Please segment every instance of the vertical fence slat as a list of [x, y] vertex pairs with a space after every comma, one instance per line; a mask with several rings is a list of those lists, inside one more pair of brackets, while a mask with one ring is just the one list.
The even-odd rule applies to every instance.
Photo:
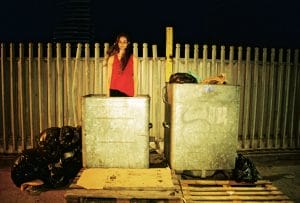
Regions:
[[56, 95], [57, 101], [57, 111], [56, 116], [57, 114], [57, 125], [58, 127], [62, 127], [64, 124], [63, 111], [64, 113], [64, 91], [63, 87], [64, 75], [63, 76], [64, 71], [62, 66], [61, 49], [61, 45], [62, 44], [58, 43], [56, 45], [56, 62], [57, 80], [57, 97]]
[[175, 58], [174, 63], [175, 63], [173, 67], [172, 73], [175, 73], [180, 71], [179, 66], [180, 68], [180, 44], [176, 44], [175, 54]]
[[66, 50], [65, 69], [65, 73], [66, 77], [65, 84], [65, 93], [66, 91], [64, 102], [65, 100], [64, 124], [71, 125], [74, 123], [74, 118], [72, 112], [73, 97], [72, 96], [72, 81], [73, 73], [71, 57], [71, 45], [72, 44], [68, 43], [66, 45]]
[[[269, 108], [267, 110], [268, 113], [267, 118], [267, 126], [266, 124], [267, 129], [266, 130], [267, 148], [269, 148], [273, 147], [273, 141], [271, 144], [271, 133], [275, 131], [271, 130], [273, 129], [273, 125], [272, 125], [274, 118], [274, 114], [275, 96], [274, 92], [275, 72], [275, 50], [273, 47], [271, 50], [271, 59], [269, 71], [269, 84], [268, 88], [269, 90], [269, 94], [268, 98], [269, 102], [268, 104]], [[273, 136], [272, 138], [273, 139]]]
[[152, 82], [151, 101], [150, 103], [152, 108], [151, 109], [151, 114], [152, 118], [150, 121], [152, 124], [152, 128], [150, 129], [150, 133], [153, 138], [154, 136], [155, 141], [158, 142], [160, 137], [159, 135], [161, 112], [160, 113], [159, 108], [160, 102], [159, 104], [159, 99], [158, 95], [160, 95], [160, 85], [159, 81], [161, 80], [158, 67], [157, 49], [157, 45], [152, 45], [152, 51], [153, 55], [152, 64]]
[[7, 113], [6, 114], [5, 97], [5, 77], [4, 73], [5, 67], [5, 47], [4, 43], [1, 43], [1, 105], [2, 121], [1, 123], [3, 139], [3, 149], [4, 153], [7, 149], [8, 145], [7, 139], [6, 126], [6, 119], [5, 117]]
[[[243, 138], [245, 146], [243, 147], [249, 148], [249, 143], [247, 143], [246, 142], [249, 135], [249, 112], [250, 98], [251, 80], [251, 58], [251, 48], [249, 47], [247, 47], [246, 56], [245, 76], [245, 83], [244, 92], [245, 90], [244, 99], [244, 105], [243, 124]], [[245, 145], [247, 144], [247, 146]]]
[[73, 69], [72, 87], [72, 111], [74, 119], [74, 125], [78, 125], [79, 123], [79, 114], [80, 112], [78, 108], [77, 108], [80, 103], [81, 98], [79, 98], [82, 91], [82, 86], [80, 78], [82, 73], [81, 72], [79, 67], [79, 63], [81, 56], [82, 43], [78, 43], [77, 46], [75, 62], [74, 71]]
[[166, 67], [165, 74], [165, 82], [167, 82], [168, 81], [171, 74], [172, 74], [173, 68], [173, 28], [171, 27], [166, 27], [166, 64], [165, 69]]
[[149, 82], [148, 78], [149, 74], [148, 63], [148, 47], [147, 43], [143, 43], [142, 50], [143, 50], [142, 57], [141, 66], [139, 68], [140, 73], [139, 85], [141, 90], [141, 94], [148, 94], [149, 92], [148, 85], [149, 87]]
[[[159, 72], [161, 80], [160, 81], [160, 92], [161, 92], [160, 96], [161, 106], [160, 105], [161, 109], [160, 110], [162, 114], [162, 117], [163, 121], [164, 121], [166, 117], [165, 110], [165, 104], [162, 97], [164, 97], [162, 90], [165, 88], [166, 88], [167, 83], [168, 82], [163, 79], [166, 77], [165, 72], [166, 74], [165, 70], [165, 66], [166, 66], [165, 60], [159, 60], [158, 67], [160, 67]], [[163, 140], [163, 134], [159, 135], [161, 136]], [[160, 132], [164, 132], [164, 131], [161, 127], [162, 131]], [[161, 124], [160, 126], [162, 126]]]
[[184, 65], [183, 72], [187, 72], [186, 73], [190, 71], [187, 71], [191, 68], [189, 66], [190, 54], [190, 46], [189, 44], [185, 44], [185, 48], [184, 61]]
[[35, 101], [34, 96], [34, 87], [33, 83], [34, 79], [33, 60], [33, 44], [31, 43], [29, 43], [28, 58], [28, 87], [29, 107], [28, 111], [29, 115], [29, 128], [30, 144], [32, 148], [34, 145], [34, 135], [35, 133], [33, 119], [34, 121], [34, 113], [35, 111], [33, 110], [35, 106], [34, 101]]
[[[290, 135], [289, 146], [294, 147], [299, 147], [299, 136], [300, 136], [294, 128], [295, 109], [296, 98], [297, 94], [296, 95], [297, 87], [298, 68], [299, 52], [297, 48], [294, 53], [293, 69], [292, 80], [292, 93], [291, 102], [292, 100], [291, 109], [291, 120]], [[299, 126], [298, 127], [299, 129]]]
[[[220, 67], [217, 71], [219, 76], [220, 73], [224, 73], [228, 78], [229, 74], [226, 74], [225, 63], [225, 46], [221, 46], [220, 61]], [[232, 79], [229, 80], [232, 81]]]
[[[251, 116], [249, 117], [251, 118], [250, 123], [251, 128], [250, 129], [251, 133], [250, 134], [250, 144], [251, 148], [252, 148], [256, 147], [258, 143], [256, 142], [255, 144], [255, 141], [259, 141], [255, 138], [256, 133], [258, 133], [257, 128], [258, 118], [257, 120], [258, 102], [258, 96], [259, 76], [259, 48], [255, 48], [254, 62], [253, 71], [253, 80], [251, 77], [246, 79], [248, 80], [246, 81], [250, 80], [249, 83], [253, 82], [252, 88], [252, 92], [250, 93], [249, 91], [249, 98], [251, 106], [250, 110], [248, 111], [252, 110], [250, 113]], [[249, 105], [248, 109], [250, 107]]]
[[48, 115], [48, 127], [51, 127], [56, 126], [55, 119], [56, 118], [55, 111], [55, 104], [56, 103], [52, 102], [56, 100], [55, 93], [55, 71], [56, 71], [52, 66], [52, 45], [53, 44], [49, 43], [47, 45], [47, 97]]
[[218, 74], [217, 71], [216, 63], [217, 65], [216, 61], [217, 47], [216, 45], [212, 45], [212, 54], [211, 65], [209, 71], [210, 69], [210, 73], [209, 76], [215, 76]]
[[234, 67], [234, 47], [232, 46], [230, 46], [229, 53], [229, 60], [228, 64], [229, 62], [228, 69], [228, 75], [232, 76], [231, 77], [230, 84], [234, 85], [238, 85], [238, 80], [237, 82], [238, 76], [238, 67], [236, 70]]
[[20, 127], [19, 125], [21, 140], [21, 147], [22, 149], [26, 149], [27, 148], [26, 144], [25, 129], [24, 108], [24, 91], [25, 93], [24, 88], [23, 82], [25, 81], [23, 79], [25, 74], [23, 69], [24, 67], [24, 46], [21, 42], [19, 45], [19, 51], [18, 70], [18, 83], [19, 107], [19, 121]]
[[201, 79], [199, 77], [198, 67], [199, 61], [199, 46], [200, 45], [196, 44], [194, 46], [194, 53], [193, 60], [192, 71], [191, 69], [192, 73], [194, 73], [197, 78], [197, 80], [199, 83]]
[[[104, 43], [104, 49], [105, 57], [103, 61], [103, 65], [102, 78], [103, 90], [102, 90], [104, 94], [108, 94], [107, 89], [108, 91], [107, 84], [108, 86], [107, 81], [108, 74], [107, 67], [107, 56], [106, 54], [109, 48], [109, 43]], [[133, 49], [135, 54], [138, 54], [136, 50], [138, 48], [135, 48]], [[133, 46], [135, 47], [136, 45], [134, 42]], [[137, 57], [139, 56], [137, 55], [136, 55]]]
[[268, 96], [266, 89], [266, 84], [268, 83], [267, 78], [267, 50], [265, 47], [263, 50], [262, 64], [261, 73], [261, 87], [260, 91], [261, 107], [260, 115], [258, 120], [260, 121], [259, 124], [259, 131], [258, 129], [259, 141], [258, 146], [259, 148], [263, 148], [265, 143], [263, 141], [265, 131], [266, 115], [265, 117], [266, 112], [265, 107], [266, 109], [266, 104], [265, 106], [266, 101], [265, 101]]
[[136, 55], [134, 56], [139, 57], [138, 47], [138, 43], [133, 43], [133, 55]]
[[94, 71], [94, 85], [93, 90], [94, 94], [100, 94], [102, 91], [102, 80], [100, 80], [100, 72], [99, 67], [100, 69], [99, 65], [100, 61], [100, 45], [101, 44], [97, 43], [95, 45], [95, 53], [94, 60], [95, 58]]
[[[83, 95], [90, 94], [93, 84], [93, 77], [91, 77], [93, 74], [92, 70], [91, 70], [89, 65], [90, 57], [90, 50], [89, 43], [85, 43], [85, 56], [84, 60], [83, 75]], [[79, 108], [81, 108], [80, 106]]]
[[37, 76], [38, 84], [38, 104], [39, 122], [39, 132], [41, 132], [44, 126], [45, 111], [43, 111], [45, 102], [44, 103], [45, 98], [43, 95], [44, 89], [43, 89], [45, 82], [43, 79], [43, 62], [42, 64], [43, 56], [43, 48], [42, 43], [38, 43], [38, 78]]
[[286, 61], [285, 75], [284, 82], [285, 82], [284, 87], [285, 85], [284, 93], [283, 97], [284, 97], [283, 118], [282, 131], [282, 144], [283, 148], [290, 147], [286, 145], [289, 143], [287, 141], [288, 135], [287, 130], [288, 114], [289, 102], [290, 102], [289, 98], [290, 94], [289, 95], [290, 87], [290, 81], [291, 63], [290, 64], [291, 56], [291, 50], [289, 49], [287, 50]]
[[17, 73], [15, 67], [14, 60], [15, 62], [15, 55], [14, 44], [12, 43], [10, 43], [10, 72], [9, 76], [10, 80], [10, 101], [11, 105], [10, 106], [11, 126], [11, 133], [12, 145], [13, 151], [17, 150], [16, 136], [17, 134], [17, 128], [16, 128], [18, 124], [17, 121], [18, 116], [17, 111], [17, 106], [15, 106], [19, 103], [16, 100], [17, 83], [16, 74]]
[[276, 96], [277, 94], [276, 112], [276, 116], [275, 133], [275, 146], [276, 148], [280, 147], [279, 138], [281, 125], [281, 121], [282, 103], [282, 99], [283, 93], [282, 95], [283, 83], [283, 73], [284, 75], [283, 68], [283, 49], [280, 49], [279, 52], [279, 56], [278, 63], [279, 63], [278, 67], [277, 86], [277, 91]]
[[244, 148], [245, 146], [245, 142], [246, 138], [244, 134], [243, 135], [244, 129], [243, 118], [245, 107], [244, 109], [244, 104], [245, 86], [245, 68], [242, 68], [242, 54], [243, 49], [242, 47], [238, 47], [238, 56], [237, 65], [236, 76], [238, 80], [236, 81], [239, 83], [237, 83], [240, 87], [240, 103], [239, 120], [239, 124], [238, 135], [241, 136], [240, 140], [241, 140], [239, 148]]
[[208, 71], [207, 70], [207, 56], [208, 58], [207, 53], [208, 55], [207, 51], [208, 53], [208, 47], [207, 45], [203, 45], [203, 57], [202, 62], [203, 60], [202, 64], [203, 62], [202, 68], [202, 72], [203, 70], [202, 75], [202, 79], [204, 79], [208, 77], [209, 75]]

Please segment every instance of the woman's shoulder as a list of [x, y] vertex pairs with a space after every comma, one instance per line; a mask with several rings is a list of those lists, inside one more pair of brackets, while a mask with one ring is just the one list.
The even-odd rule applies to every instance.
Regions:
[[115, 55], [110, 55], [112, 56], [109, 56], [107, 60], [108, 64], [112, 64], [112, 63], [114, 60]]

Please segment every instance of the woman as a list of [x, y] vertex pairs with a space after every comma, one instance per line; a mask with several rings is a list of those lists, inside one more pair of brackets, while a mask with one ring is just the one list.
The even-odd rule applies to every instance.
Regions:
[[108, 63], [107, 61], [108, 69], [107, 82], [108, 92], [107, 90], [108, 96], [137, 96], [137, 87], [138, 79], [137, 74], [138, 62], [137, 57], [132, 54], [132, 47], [130, 43], [129, 38], [125, 33], [120, 33], [117, 37], [116, 41], [110, 48], [107, 53], [108, 55]]

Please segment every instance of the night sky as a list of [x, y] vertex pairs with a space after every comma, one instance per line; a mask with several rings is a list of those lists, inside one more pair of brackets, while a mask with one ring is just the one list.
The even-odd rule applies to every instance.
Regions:
[[[300, 7], [298, 1], [257, 0], [206, 0], [208, 1], [188, 0], [173, 1], [165, 0], [139, 1], [132, 3], [134, 1], [102, 0], [94, 0], [92, 6], [92, 16], [95, 27], [95, 41], [100, 42], [112, 42], [118, 32], [127, 32], [131, 37], [133, 41], [140, 43], [146, 42], [151, 45], [156, 44], [160, 47], [165, 45], [165, 27], [172, 26], [174, 30], [174, 43], [180, 43], [183, 47], [186, 42], [191, 45], [195, 44], [247, 46], [291, 48], [300, 48]], [[11, 0], [7, 1], [1, 1], [0, 24], [0, 42], [47, 42], [51, 41], [56, 17], [53, 0]]]

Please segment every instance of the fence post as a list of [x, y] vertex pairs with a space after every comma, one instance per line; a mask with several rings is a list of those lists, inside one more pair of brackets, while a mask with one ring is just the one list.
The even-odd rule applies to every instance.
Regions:
[[289, 147], [288, 144], [288, 137], [287, 128], [288, 122], [287, 120], [289, 115], [288, 114], [289, 105], [290, 101], [289, 96], [290, 98], [290, 88], [291, 80], [290, 82], [291, 64], [291, 51], [292, 50], [288, 49], [286, 55], [286, 66], [284, 82], [285, 81], [284, 87], [285, 85], [284, 93], [283, 98], [284, 96], [284, 104], [283, 125], [282, 130], [283, 128], [282, 135], [282, 145], [284, 148]]
[[103, 91], [99, 89], [100, 85], [102, 89], [102, 80], [100, 80], [100, 72], [99, 68], [100, 54], [100, 45], [101, 44], [97, 43], [95, 45], [95, 54], [94, 59], [95, 57], [94, 72], [94, 83], [93, 92], [96, 94], [101, 94], [99, 93]]
[[230, 80], [232, 85], [238, 85], [238, 69], [239, 71], [238, 66], [236, 70], [235, 70], [233, 65], [234, 55], [234, 46], [230, 46], [229, 59], [229, 69], [228, 73], [231, 73], [228, 75], [231, 75], [231, 80]]
[[207, 45], [203, 45], [203, 52], [202, 56], [204, 57], [202, 57], [203, 63], [202, 70], [203, 70], [202, 74], [202, 78], [204, 79], [208, 77], [209, 75], [208, 71], [207, 70], [207, 57], [208, 57], [207, 55], [208, 47]]
[[189, 68], [188, 65], [189, 67], [190, 52], [190, 46], [189, 44], [185, 44], [185, 48], [184, 61], [184, 71], [182, 72], [188, 72]]
[[173, 49], [173, 28], [171, 27], [167, 27], [166, 30], [166, 65], [165, 82], [167, 82], [168, 81], [170, 76], [172, 73], [172, 67]]
[[73, 71], [71, 63], [71, 45], [70, 43], [66, 43], [66, 57], [65, 72], [67, 80], [65, 82], [66, 90], [66, 94], [67, 98], [64, 99], [65, 103], [65, 115], [64, 113], [65, 123], [68, 125], [73, 125], [74, 123], [74, 117], [72, 113], [72, 107], [73, 101], [71, 89], [72, 87], [72, 83]]
[[75, 64], [72, 81], [72, 107], [74, 119], [74, 124], [75, 126], [78, 125], [79, 121], [79, 117], [78, 115], [80, 111], [81, 113], [81, 97], [82, 89], [81, 84], [82, 86], [82, 82], [80, 79], [82, 78], [81, 73], [82, 75], [82, 72], [78, 74], [79, 70], [79, 61], [81, 57], [81, 53], [82, 45], [81, 43], [78, 43], [77, 46], [75, 62]]
[[[293, 138], [294, 133], [295, 133], [295, 137], [296, 137], [294, 141], [295, 142], [293, 147], [299, 147], [299, 143], [300, 137], [298, 129], [300, 129], [300, 119], [296, 120], [296, 127], [298, 123], [298, 125], [297, 130], [296, 128], [294, 132], [294, 125], [295, 108], [295, 104], [297, 101], [297, 96], [296, 92], [297, 88], [298, 67], [299, 52], [298, 49], [296, 49], [294, 55], [294, 65], [293, 69], [294, 71], [292, 75], [293, 75], [293, 80], [292, 78], [293, 83], [292, 88], [292, 99], [291, 97], [292, 102], [291, 109], [292, 109], [291, 116], [291, 122], [290, 141], [290, 146], [292, 146]], [[298, 89], [299, 91], [299, 86]]]
[[225, 63], [225, 46], [223, 45], [221, 46], [220, 59], [220, 68], [218, 70], [218, 75], [221, 73], [225, 74], [225, 78], [226, 77], [230, 74], [226, 74]]
[[29, 114], [29, 131], [30, 141], [31, 147], [34, 147], [34, 133], [35, 135], [34, 126], [35, 122], [34, 121], [34, 115], [35, 111], [32, 109], [35, 107], [34, 102], [35, 102], [33, 90], [36, 86], [34, 85], [33, 84], [35, 80], [34, 79], [33, 60], [33, 44], [31, 43], [29, 43], [28, 58], [28, 86], [29, 102], [29, 106], [28, 110]]
[[[250, 98], [250, 91], [251, 73], [249, 73], [251, 70], [251, 48], [249, 47], [247, 47], [246, 54], [246, 60], [244, 80], [245, 81], [241, 81], [245, 83], [244, 86], [244, 95], [243, 106], [244, 110], [243, 115], [243, 148], [249, 147], [249, 143], [247, 143], [246, 143], [249, 133], [249, 116]], [[246, 145], [248, 144], [248, 146]]]
[[277, 82], [277, 89], [276, 93], [277, 97], [277, 104], [275, 112], [276, 112], [275, 130], [274, 135], [275, 133], [275, 147], [276, 147], [280, 146], [278, 142], [279, 142], [278, 139], [281, 132], [280, 131], [281, 128], [280, 127], [281, 120], [282, 108], [281, 103], [282, 105], [283, 85], [283, 73], [284, 75], [283, 66], [283, 48], [279, 49], [278, 69]]
[[[249, 114], [250, 122], [249, 122], [251, 127], [249, 128], [250, 134], [250, 147], [254, 149], [254, 144], [256, 144], [256, 148], [258, 145], [258, 143], [254, 143], [255, 141], [259, 142], [261, 140], [261, 136], [262, 135], [258, 134], [258, 138], [257, 140], [253, 139], [255, 138], [256, 128], [257, 128], [257, 124], [259, 125], [259, 123], [257, 123], [257, 107], [256, 109], [258, 102], [258, 96], [259, 76], [259, 48], [255, 46], [254, 61], [253, 74], [253, 78], [251, 78], [251, 75], [247, 80], [248, 85], [249, 83], [248, 94], [246, 95], [249, 95], [248, 99], [250, 104], [246, 107], [250, 110]], [[251, 69], [251, 64], [248, 69], [246, 71], [252, 72]]]
[[208, 76], [216, 76], [218, 74], [216, 66], [217, 66], [216, 63], [217, 45], [216, 47], [216, 45], [212, 45], [212, 55], [211, 62], [210, 71], [210, 75]]
[[201, 79], [201, 77], [200, 79], [198, 70], [199, 56], [199, 46], [198, 44], [194, 44], [194, 51], [193, 62], [192, 71], [197, 77], [199, 83]]
[[43, 48], [42, 43], [38, 43], [38, 77], [37, 75], [38, 79], [38, 103], [39, 121], [39, 132], [41, 132], [44, 126], [43, 122], [44, 120], [44, 116], [42, 115], [46, 112], [43, 111], [44, 103], [43, 89], [44, 85], [42, 85], [44, 80], [43, 79], [42, 75], [43, 75], [42, 63], [43, 53]]
[[23, 78], [24, 74], [23, 70], [24, 66], [24, 46], [21, 42], [19, 45], [19, 52], [18, 71], [18, 88], [19, 102], [19, 125], [20, 123], [19, 129], [20, 127], [21, 145], [22, 149], [26, 149], [25, 129], [24, 108], [24, 84]]
[[15, 106], [19, 103], [16, 101], [15, 94], [16, 96], [17, 85], [16, 70], [14, 67], [15, 54], [14, 45], [13, 43], [10, 43], [10, 86], [10, 102], [11, 126], [12, 146], [14, 151], [17, 150], [17, 144], [16, 142], [18, 133], [16, 128], [17, 126], [17, 115], [15, 114], [17, 111], [17, 107]]
[[47, 127], [55, 126], [56, 125], [55, 114], [55, 105], [56, 99], [54, 89], [55, 91], [55, 70], [56, 69], [52, 68], [52, 45], [51, 43], [47, 43], [47, 82], [48, 80], [47, 87], [47, 92], [48, 110], [48, 123]]
[[5, 53], [5, 47], [4, 43], [1, 43], [1, 71], [0, 69], [1, 75], [1, 103], [2, 123], [1, 123], [3, 139], [3, 151], [5, 152], [7, 149], [7, 142], [6, 125], [5, 119], [6, 114], [5, 101], [5, 87], [4, 89], [5, 81], [5, 77], [4, 73], [5, 67], [5, 58], [6, 60]]
[[274, 92], [274, 87], [275, 67], [275, 48], [272, 48], [271, 51], [271, 55], [269, 71], [269, 84], [268, 89], [269, 87], [269, 93], [268, 100], [269, 100], [267, 112], [268, 112], [267, 119], [267, 126], [266, 133], [267, 145], [266, 143], [267, 148], [272, 148], [273, 145], [271, 143], [271, 134], [273, 127], [272, 123], [274, 119], [274, 110], [273, 110], [275, 105]]
[[64, 110], [63, 106], [64, 102], [64, 92], [63, 85], [64, 77], [62, 65], [61, 52], [61, 45], [62, 44], [58, 43], [56, 45], [56, 60], [57, 78], [57, 123], [60, 128], [63, 124], [63, 114]]
[[90, 60], [90, 47], [89, 43], [85, 43], [85, 57], [84, 61], [83, 76], [83, 95], [90, 94], [93, 86], [94, 81], [94, 77], [90, 77], [90, 76], [94, 76], [94, 72], [90, 68], [89, 64]]
[[[175, 73], [179, 71], [180, 63], [180, 44], [178, 43], [176, 44], [175, 55], [175, 66], [173, 70], [171, 71]], [[169, 79], [168, 77], [167, 82]]]

